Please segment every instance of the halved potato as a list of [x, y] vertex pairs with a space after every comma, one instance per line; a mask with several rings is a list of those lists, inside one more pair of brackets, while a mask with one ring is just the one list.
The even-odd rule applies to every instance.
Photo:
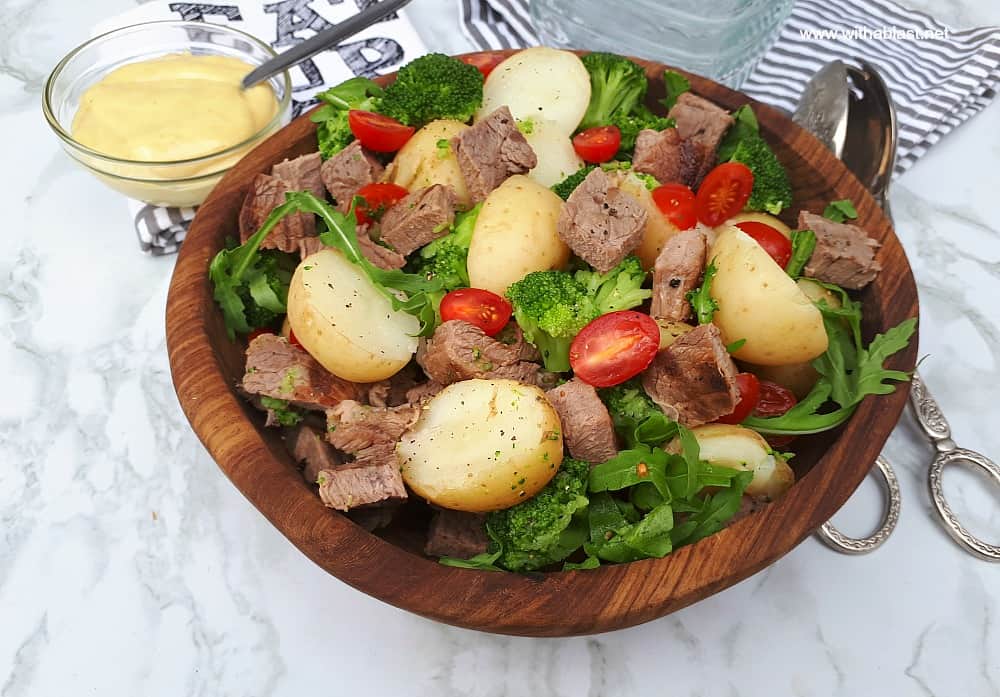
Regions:
[[300, 263], [292, 277], [287, 300], [287, 316], [291, 329], [302, 346], [323, 366], [338, 377], [355, 382], [374, 382], [392, 376], [409, 362], [416, 350], [419, 321], [411, 315], [393, 310], [390, 301], [378, 291], [357, 265], [350, 262], [338, 250], [326, 248], [308, 257]]
[[591, 93], [591, 84], [589, 74], [580, 59], [572, 52], [546, 47], [533, 47], [517, 52], [496, 66], [485, 81], [483, 102], [475, 118], [480, 120], [505, 104], [516, 119], [539, 119], [554, 122], [563, 134], [569, 135], [577, 128], [589, 104]]
[[386, 172], [386, 179], [411, 191], [438, 184], [451, 186], [456, 192], [458, 205], [466, 209], [472, 206], [466, 183], [450, 145], [446, 148], [439, 147], [440, 140], [448, 141], [470, 127], [456, 120], [438, 120], [427, 124], [416, 132], [398, 152]]
[[693, 330], [694, 326], [684, 322], [667, 320], [659, 318], [654, 318], [658, 326], [660, 333], [660, 337], [659, 350], [663, 350], [671, 345], [682, 336]]
[[584, 162], [576, 153], [569, 135], [556, 123], [539, 119], [528, 119], [527, 126], [521, 125], [526, 139], [536, 154], [538, 163], [527, 175], [542, 186], [549, 187], [560, 182], [583, 166]]
[[771, 454], [769, 445], [761, 435], [750, 429], [738, 425], [710, 424], [691, 429], [698, 442], [703, 460], [721, 466], [751, 471], [755, 474], [745, 493], [754, 497], [764, 497], [773, 500], [781, 497], [794, 484], [794, 472], [780, 455]]
[[476, 221], [467, 263], [471, 286], [488, 290], [503, 296], [509, 286], [531, 272], [561, 268], [569, 261], [569, 247], [558, 237], [557, 222], [563, 201], [555, 193], [524, 175], [516, 175], [509, 178], [486, 198]]
[[437, 506], [471, 512], [484, 512], [508, 508], [528, 499], [542, 489], [556, 473], [564, 457], [559, 417], [539, 388], [508, 380], [475, 380], [452, 383], [425, 405], [417, 422], [401, 439], [397, 447], [403, 478], [412, 490]]
[[809, 361], [826, 351], [828, 340], [820, 312], [800, 288], [755, 240], [737, 228], [728, 226], [720, 231], [707, 257], [714, 262], [718, 270], [711, 288], [711, 295], [720, 304], [713, 320], [720, 330], [727, 345], [745, 339], [745, 344], [733, 354], [735, 358], [760, 365], [785, 365]]
[[778, 218], [770, 214], [759, 212], [743, 212], [725, 222], [725, 225], [730, 225], [734, 226], [742, 222], [757, 222], [771, 227], [777, 230], [787, 237], [791, 238], [791, 229], [783, 222]]

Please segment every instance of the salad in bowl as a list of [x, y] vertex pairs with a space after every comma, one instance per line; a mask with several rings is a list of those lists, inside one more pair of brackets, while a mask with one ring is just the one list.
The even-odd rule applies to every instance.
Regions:
[[885, 360], [908, 345], [917, 321], [909, 319], [863, 342], [860, 291], [881, 271], [878, 243], [852, 221], [857, 215], [851, 200], [830, 201], [821, 211], [797, 210], [786, 170], [762, 134], [749, 104], [731, 112], [692, 92], [684, 75], [666, 71], [664, 99], [651, 106], [645, 70], [625, 57], [603, 53], [584, 55], [539, 46], [507, 56], [480, 54], [467, 61], [433, 53], [410, 62], [387, 88], [357, 77], [324, 92], [315, 112], [317, 151], [278, 163], [253, 180], [239, 215], [239, 237], [212, 259], [208, 275], [229, 336], [247, 340], [241, 391], [283, 439], [322, 502], [372, 531], [416, 510], [429, 517], [424, 552], [447, 565], [512, 572], [582, 569], [667, 555], [792, 492], [795, 439], [838, 428], [867, 395], [889, 393], [909, 374], [884, 368]]

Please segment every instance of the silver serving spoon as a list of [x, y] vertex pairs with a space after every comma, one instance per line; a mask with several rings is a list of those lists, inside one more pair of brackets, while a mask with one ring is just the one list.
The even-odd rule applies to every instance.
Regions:
[[322, 31], [262, 64], [246, 75], [242, 82], [242, 88], [247, 89], [325, 50], [337, 45], [346, 39], [368, 28], [409, 3], [412, 0], [380, 0], [343, 21]]
[[[822, 67], [810, 80], [804, 89], [798, 105], [792, 117], [795, 122], [810, 132], [833, 152], [838, 159], [842, 158], [847, 139], [849, 113], [852, 106], [847, 67], [838, 59]], [[881, 475], [888, 498], [888, 504], [884, 510], [882, 520], [875, 532], [865, 538], [852, 538], [843, 534], [828, 521], [815, 532], [819, 540], [836, 551], [848, 554], [864, 554], [875, 550], [887, 540], [897, 526], [901, 504], [901, 494], [896, 474], [887, 459], [880, 455], [876, 460], [873, 470]]]
[[[888, 217], [892, 219], [888, 204], [888, 195], [897, 149], [897, 121], [890, 93], [882, 77], [872, 65], [861, 61], [861, 70], [849, 68], [849, 76], [860, 97], [851, 103], [843, 161], [870, 190]], [[942, 525], [955, 541], [970, 553], [987, 561], [1000, 561], [1000, 545], [989, 544], [970, 533], [958, 520], [944, 496], [942, 478], [944, 468], [950, 464], [963, 463], [979, 467], [1000, 486], [1000, 466], [980, 453], [959, 447], [951, 438], [950, 428], [940, 408], [927, 389], [919, 373], [915, 371], [910, 384], [910, 403], [921, 427], [938, 452], [930, 466], [928, 476], [929, 491]]]

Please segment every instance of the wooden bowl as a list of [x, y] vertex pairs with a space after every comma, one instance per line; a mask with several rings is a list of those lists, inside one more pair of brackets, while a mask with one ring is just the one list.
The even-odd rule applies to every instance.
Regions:
[[[908, 395], [905, 385], [886, 396], [865, 399], [849, 422], [837, 431], [801, 440], [793, 463], [799, 480], [784, 499], [708, 538], [664, 557], [585, 571], [526, 574], [474, 571], [443, 566], [421, 554], [425, 521], [410, 519], [372, 535], [323, 504], [314, 489], [306, 485], [276, 430], [263, 428], [263, 416], [241, 399], [234, 388], [243, 373], [243, 344], [228, 341], [207, 275], [209, 262], [230, 235], [237, 237], [237, 214], [252, 178], [283, 159], [316, 150], [314, 126], [304, 115], [260, 145], [227, 174], [200, 208], [178, 258], [167, 301], [166, 326], [170, 364], [178, 398], [194, 430], [230, 480], [268, 520], [315, 563], [348, 584], [379, 599], [428, 618], [468, 628], [513, 635], [562, 636], [594, 633], [632, 626], [671, 613], [746, 578], [790, 551], [840, 508], [864, 478], [898, 420]], [[826, 148], [778, 111], [704, 78], [689, 75], [693, 91], [731, 110], [751, 102], [764, 134], [788, 169], [795, 189], [795, 213], [801, 206], [819, 213], [830, 200], [850, 198], [856, 204], [860, 224], [883, 244], [877, 256], [884, 270], [863, 293], [866, 338], [917, 313], [917, 293], [909, 264], [890, 224], [868, 192]], [[663, 95], [663, 65], [640, 60], [650, 77], [650, 104]], [[891, 360], [891, 368], [913, 370], [918, 346], [915, 342]]]

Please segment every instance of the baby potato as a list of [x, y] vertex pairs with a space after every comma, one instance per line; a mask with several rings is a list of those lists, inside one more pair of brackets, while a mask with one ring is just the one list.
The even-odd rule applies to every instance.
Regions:
[[537, 166], [528, 173], [529, 177], [543, 186], [549, 187], [560, 182], [583, 166], [584, 162], [577, 154], [567, 133], [554, 122], [537, 119], [531, 119], [525, 122], [527, 126], [521, 125], [526, 139], [536, 154], [538, 162]]
[[486, 289], [503, 296], [509, 286], [531, 272], [561, 268], [569, 261], [569, 248], [560, 238], [557, 231], [557, 222], [563, 201], [555, 193], [524, 175], [516, 175], [509, 178], [487, 197], [477, 218], [468, 254], [467, 266], [472, 287]]
[[496, 66], [485, 81], [483, 102], [474, 120], [480, 120], [505, 104], [517, 120], [538, 119], [554, 122], [558, 130], [567, 136], [576, 130], [590, 102], [591, 86], [589, 74], [580, 59], [572, 52], [545, 47], [534, 47], [517, 52]]
[[640, 259], [645, 270], [651, 271], [655, 264], [656, 259], [666, 242], [680, 231], [661, 212], [652, 197], [644, 182], [632, 173], [619, 174], [619, 187], [625, 192], [635, 197], [647, 212], [647, 221], [640, 244], [633, 253]]
[[801, 399], [808, 394], [818, 379], [819, 374], [810, 362], [805, 362], [781, 366], [764, 366], [742, 362], [744, 369], [755, 374], [758, 378], [772, 382], [791, 390], [797, 399]]
[[338, 377], [355, 382], [374, 382], [393, 376], [409, 362], [416, 350], [419, 322], [413, 315], [393, 310], [389, 300], [381, 294], [357, 266], [346, 259], [338, 250], [326, 248], [308, 257], [300, 263], [292, 277], [287, 300], [287, 316], [291, 329], [302, 346], [323, 366]]
[[667, 320], [659, 318], [654, 318], [658, 326], [660, 333], [660, 337], [659, 350], [663, 350], [671, 345], [682, 336], [694, 329], [692, 325], [684, 322]]
[[725, 222], [725, 225], [735, 226], [739, 223], [744, 222], [754, 222], [761, 223], [775, 229], [788, 238], [791, 238], [791, 229], [783, 222], [778, 218], [770, 214], [759, 212], [743, 212]]
[[438, 120], [427, 124], [416, 132], [399, 151], [387, 170], [387, 180], [412, 191], [438, 184], [451, 186], [456, 192], [458, 205], [465, 209], [472, 206], [465, 180], [458, 165], [456, 157], [450, 145], [446, 148], [439, 147], [439, 141], [449, 141], [453, 137], [460, 135], [469, 126], [456, 120]]
[[728, 226], [720, 231], [707, 257], [715, 262], [717, 273], [711, 287], [711, 295], [720, 304], [713, 321], [720, 329], [725, 343], [729, 344], [743, 339], [746, 343], [733, 354], [737, 359], [761, 365], [786, 365], [810, 361], [827, 350], [828, 340], [820, 312], [800, 288], [755, 240], [737, 228]]
[[486, 512], [508, 508], [530, 498], [543, 488], [556, 473], [563, 457], [561, 425], [557, 414], [540, 389], [510, 380], [489, 380], [475, 379], [455, 383], [445, 388], [425, 405], [417, 422], [401, 439], [397, 447], [403, 479], [412, 490], [433, 504], [450, 509], [472, 512]]
[[794, 484], [794, 473], [781, 456], [771, 454], [769, 445], [761, 435], [750, 429], [738, 425], [710, 424], [691, 429], [701, 450], [701, 459], [716, 465], [754, 472], [753, 479], [744, 493], [754, 497], [765, 497], [770, 500], [779, 499]]

